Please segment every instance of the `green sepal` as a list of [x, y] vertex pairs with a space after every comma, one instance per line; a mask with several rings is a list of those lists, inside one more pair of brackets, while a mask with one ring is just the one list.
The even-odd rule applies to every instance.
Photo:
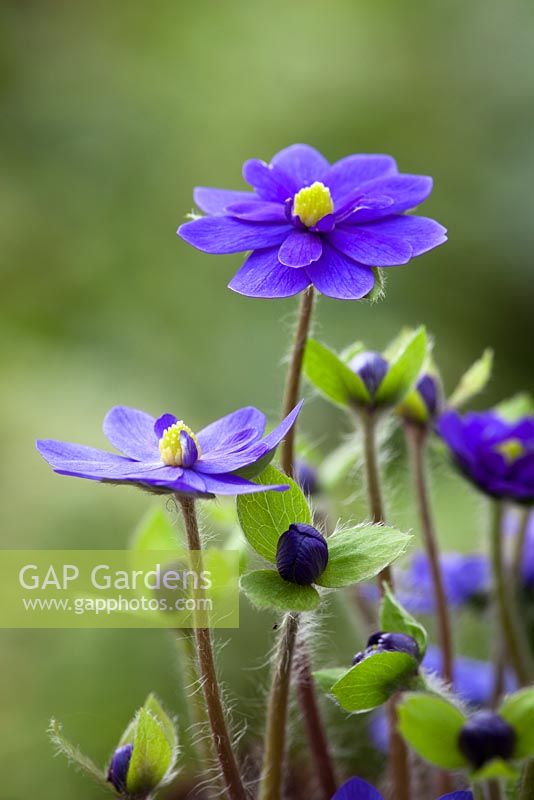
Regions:
[[271, 563], [275, 563], [278, 541], [281, 535], [294, 523], [311, 523], [311, 512], [305, 497], [297, 483], [270, 465], [254, 482], [260, 485], [288, 484], [290, 488], [284, 492], [271, 491], [239, 496], [237, 500], [237, 511], [240, 524], [246, 539], [252, 548], [261, 556]]
[[307, 344], [304, 359], [303, 370], [307, 379], [321, 394], [334, 403], [343, 407], [354, 405], [368, 406], [371, 402], [371, 397], [362, 379], [349, 368], [342, 358], [341, 358], [329, 348], [315, 340], [310, 339]]
[[329, 588], [339, 588], [373, 578], [406, 551], [412, 536], [387, 526], [370, 524], [356, 527], [331, 536], [327, 539], [329, 556], [327, 567], [314, 583]]
[[365, 347], [363, 342], [357, 341], [343, 349], [340, 354], [342, 361], [348, 365], [357, 355], [364, 351]]
[[517, 781], [520, 775], [519, 771], [511, 764], [501, 759], [494, 759], [475, 771], [470, 771], [469, 778], [472, 783], [484, 782], [493, 779], [508, 781]]
[[427, 356], [428, 345], [425, 327], [420, 327], [408, 337], [399, 351], [389, 359], [389, 368], [376, 393], [375, 402], [376, 406], [396, 406], [406, 395], [418, 377]]
[[257, 570], [244, 575], [240, 580], [241, 589], [256, 607], [274, 609], [278, 611], [289, 611], [302, 612], [314, 610], [320, 603], [320, 595], [313, 586], [303, 586], [284, 580], [275, 570]]
[[513, 758], [522, 759], [534, 756], [534, 688], [525, 688], [505, 698], [499, 710], [499, 714], [514, 728], [516, 735], [516, 743]]
[[494, 409], [503, 419], [513, 422], [525, 416], [529, 416], [534, 414], [534, 400], [528, 392], [521, 392], [502, 402], [495, 406]]
[[408, 744], [425, 760], [445, 770], [453, 770], [467, 767], [468, 763], [459, 748], [459, 738], [460, 732], [467, 718], [456, 706], [443, 698], [433, 694], [415, 693], [407, 693], [397, 707], [399, 731]]
[[172, 768], [174, 757], [173, 749], [170, 744], [163, 726], [153, 713], [143, 706], [138, 712], [135, 722], [135, 733], [133, 743], [133, 750], [126, 781], [127, 792], [134, 797], [145, 798], [160, 786]]
[[401, 417], [406, 420], [412, 421], [420, 425], [426, 426], [429, 422], [430, 416], [428, 408], [418, 390], [414, 388], [408, 392], [401, 404], [397, 408], [397, 414]]
[[372, 304], [373, 304], [385, 298], [385, 286], [386, 282], [385, 273], [383, 269], [376, 267], [372, 267], [375, 280], [374, 285], [371, 291], [366, 295], [364, 299]]
[[406, 653], [387, 651], [377, 651], [354, 666], [332, 686], [331, 692], [345, 710], [355, 713], [361, 713], [372, 710], [386, 702], [393, 694], [401, 689], [408, 688], [410, 680], [416, 674], [418, 666], [417, 661]]
[[485, 388], [491, 376], [493, 364], [493, 351], [487, 348], [482, 355], [464, 374], [461, 378], [457, 386], [449, 398], [448, 403], [449, 407], [457, 409], [464, 405]]
[[49, 723], [48, 735], [57, 752], [65, 756], [70, 763], [94, 781], [95, 783], [109, 791], [113, 791], [111, 784], [108, 783], [106, 774], [96, 766], [90, 758], [80, 751], [79, 747], [74, 745], [65, 738], [62, 733], [62, 725], [57, 721], [53, 719]]
[[343, 668], [328, 668], [312, 672], [313, 676], [319, 686], [323, 692], [330, 694], [335, 683], [341, 679], [345, 675], [347, 670]]
[[380, 611], [380, 629], [386, 632], [401, 633], [409, 635], [417, 642], [422, 659], [426, 653], [428, 641], [428, 636], [426, 630], [423, 625], [416, 620], [398, 601], [392, 593], [388, 585], [384, 583], [384, 594], [381, 602]]

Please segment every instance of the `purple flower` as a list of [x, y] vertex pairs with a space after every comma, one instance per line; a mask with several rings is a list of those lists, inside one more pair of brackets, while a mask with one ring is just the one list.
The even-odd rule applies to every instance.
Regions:
[[465, 723], [460, 732], [459, 739], [459, 749], [475, 769], [479, 769], [487, 763], [497, 758], [508, 760], [513, 756], [517, 737], [514, 728], [499, 715], [494, 712], [485, 710], [477, 712]]
[[288, 530], [281, 535], [278, 542], [276, 556], [276, 564], [278, 572], [284, 580], [301, 585], [310, 585], [316, 581], [324, 571], [328, 563], [328, 545], [326, 540], [319, 531], [310, 525], [302, 523], [296, 523], [290, 525]]
[[439, 411], [442, 403], [442, 395], [440, 383], [436, 376], [425, 372], [418, 380], [415, 389], [423, 401], [427, 410], [430, 419], [434, 418]]
[[[475, 598], [486, 593], [489, 588], [491, 571], [488, 558], [481, 554], [472, 554], [466, 555], [454, 552], [440, 554], [440, 561], [445, 593], [451, 607], [459, 607], [466, 604]], [[401, 603], [413, 613], [428, 614], [435, 612], [435, 601], [432, 574], [428, 557], [424, 552], [418, 552], [414, 556], [408, 570], [399, 575], [399, 588], [398, 595]]]
[[373, 633], [369, 638], [365, 650], [356, 654], [352, 660], [352, 664], [356, 665], [370, 656], [383, 651], [404, 653], [412, 657], [415, 661], [419, 662], [421, 656], [418, 644], [411, 636], [398, 632], [386, 632], [381, 631]]
[[311, 496], [318, 494], [320, 490], [319, 478], [317, 469], [310, 463], [299, 458], [298, 457], [293, 468], [295, 473], [294, 478], [302, 490], [306, 495]]
[[457, 412], [449, 411], [442, 415], [438, 423], [438, 431], [451, 451], [457, 465], [468, 480], [489, 496], [529, 504], [534, 503], [534, 417], [527, 417], [514, 421], [505, 420], [494, 412], [469, 413], [462, 417]]
[[243, 169], [244, 180], [254, 189], [250, 192], [197, 187], [194, 193], [195, 204], [208, 215], [182, 225], [177, 232], [188, 243], [207, 253], [220, 254], [253, 251], [228, 286], [236, 292], [253, 297], [276, 298], [297, 294], [312, 284], [323, 294], [337, 299], [359, 299], [371, 293], [375, 280], [373, 267], [389, 267], [408, 263], [410, 259], [436, 247], [446, 240], [446, 229], [430, 218], [404, 215], [428, 198], [432, 188], [432, 179], [424, 176], [399, 174], [394, 158], [383, 155], [351, 155], [331, 165], [318, 151], [308, 145], [296, 144], [276, 154], [270, 164], [254, 159], [246, 162]]
[[130, 763], [133, 751], [133, 744], [126, 744], [117, 748], [112, 757], [110, 765], [108, 770], [107, 779], [119, 793], [123, 793], [126, 789], [127, 777]]
[[301, 407], [301, 402], [271, 433], [263, 437], [266, 423], [265, 414], [253, 407], [242, 408], [210, 424], [196, 434], [186, 425], [171, 414], [165, 414], [157, 419], [141, 411], [125, 407], [115, 407], [105, 417], [103, 429], [111, 444], [125, 455], [118, 455], [84, 446], [52, 440], [39, 440], [36, 447], [56, 473], [112, 483], [139, 485], [159, 493], [175, 492], [194, 496], [235, 495], [261, 491], [288, 489], [285, 485], [271, 486], [257, 485], [238, 473], [251, 467], [261, 472], [261, 467], [272, 455], [295, 421]]
[[[352, 777], [341, 786], [334, 794], [332, 800], [384, 800], [380, 792], [370, 784], [360, 778]], [[473, 800], [473, 794], [469, 791], [457, 791], [442, 796], [439, 800]]]

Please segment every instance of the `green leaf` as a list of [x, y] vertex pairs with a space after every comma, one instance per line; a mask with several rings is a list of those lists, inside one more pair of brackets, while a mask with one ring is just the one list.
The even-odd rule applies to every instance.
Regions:
[[326, 693], [331, 693], [333, 685], [340, 680], [342, 676], [346, 674], [347, 670], [343, 668], [329, 668], [327, 669], [320, 670], [313, 672], [313, 676], [320, 688]]
[[397, 405], [409, 391], [419, 375], [427, 354], [427, 338], [425, 328], [421, 327], [414, 332], [405, 343], [400, 352], [391, 359], [389, 369], [376, 394], [375, 401], [377, 405]]
[[154, 716], [160, 724], [172, 750], [175, 751], [178, 746], [178, 739], [176, 726], [173, 720], [167, 713], [154, 693], [150, 693], [143, 707]]
[[464, 405], [483, 390], [487, 384], [491, 376], [493, 364], [493, 351], [487, 348], [482, 355], [466, 372], [460, 380], [456, 388], [450, 397], [448, 403], [449, 407], [458, 408]]
[[391, 695], [405, 686], [407, 681], [414, 675], [417, 669], [417, 662], [406, 653], [386, 651], [377, 651], [354, 666], [332, 686], [331, 692], [345, 710], [359, 713], [371, 710], [381, 705], [388, 700]]
[[512, 765], [501, 759], [494, 759], [486, 764], [478, 770], [470, 773], [469, 777], [472, 783], [483, 782], [493, 779], [501, 779], [507, 781], [517, 781], [519, 777], [519, 772]]
[[306, 377], [323, 395], [336, 404], [346, 407], [356, 403], [366, 405], [372, 402], [369, 393], [362, 379], [350, 369], [344, 361], [326, 346], [311, 338], [307, 343], [304, 360], [304, 373]]
[[246, 539], [254, 550], [269, 562], [275, 563], [279, 537], [287, 530], [292, 523], [311, 523], [311, 513], [304, 494], [297, 483], [270, 465], [255, 481], [259, 485], [288, 484], [290, 489], [283, 492], [271, 491], [239, 496], [237, 500], [238, 517]]
[[243, 576], [240, 581], [240, 587], [257, 608], [269, 608], [284, 611], [294, 611], [303, 612], [315, 609], [320, 604], [320, 597], [316, 589], [311, 586], [303, 586], [286, 581], [274, 570], [257, 570]]
[[521, 392], [495, 406], [495, 411], [503, 418], [509, 421], [515, 421], [524, 416], [534, 415], [534, 400], [528, 392]]
[[129, 794], [136, 796], [144, 797], [152, 792], [162, 783], [173, 763], [173, 752], [162, 725], [154, 715], [144, 707], [138, 713], [136, 722], [132, 756], [127, 775], [127, 789]]
[[410, 693], [405, 695], [398, 706], [399, 730], [404, 739], [422, 758], [443, 769], [454, 770], [467, 766], [467, 761], [459, 750], [458, 742], [460, 731], [467, 719], [456, 706], [444, 699], [435, 695], [419, 693]]
[[397, 414], [403, 418], [424, 425], [429, 421], [429, 413], [428, 408], [420, 394], [416, 389], [412, 389], [405, 397], [401, 404], [397, 407]]
[[329, 561], [326, 569], [316, 581], [318, 585], [330, 588], [338, 588], [369, 579], [375, 576], [383, 569], [404, 553], [412, 537], [393, 528], [382, 525], [364, 525], [334, 535], [328, 538]]
[[503, 702], [499, 710], [500, 715], [515, 729], [517, 737], [514, 758], [521, 759], [534, 756], [534, 688], [527, 688], [507, 697]]
[[365, 347], [363, 342], [358, 341], [344, 348], [340, 355], [341, 360], [348, 365], [357, 355], [364, 351]]
[[107, 781], [106, 776], [94, 763], [91, 759], [81, 752], [79, 748], [71, 743], [63, 736], [61, 724], [52, 718], [48, 730], [48, 734], [51, 741], [56, 750], [67, 758], [69, 762], [101, 786], [106, 788], [109, 791], [111, 787]]
[[173, 524], [169, 516], [159, 506], [150, 510], [142, 519], [133, 535], [130, 545], [130, 549], [137, 551], [152, 551], [175, 550], [180, 546], [177, 528]]
[[384, 595], [381, 602], [380, 613], [380, 625], [382, 630], [388, 632], [398, 632], [406, 634], [412, 637], [417, 643], [422, 657], [426, 654], [428, 638], [427, 633], [423, 625], [416, 620], [411, 614], [404, 609], [391, 592], [390, 588], [385, 583], [384, 588]]

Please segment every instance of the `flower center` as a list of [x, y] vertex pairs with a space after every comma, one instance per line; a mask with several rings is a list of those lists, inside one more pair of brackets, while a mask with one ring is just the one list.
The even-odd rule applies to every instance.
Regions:
[[523, 443], [518, 438], [512, 438], [497, 445], [496, 450], [503, 455], [507, 462], [512, 462], [524, 455], [526, 451]]
[[334, 207], [330, 191], [322, 182], [316, 181], [311, 185], [303, 188], [293, 197], [293, 215], [298, 216], [302, 223], [307, 227], [312, 227], [316, 225], [318, 221], [329, 214], [333, 213]]
[[199, 444], [197, 438], [193, 432], [181, 419], [166, 429], [159, 441], [159, 448], [162, 461], [168, 466], [182, 466], [189, 467], [199, 458], [201, 453]]

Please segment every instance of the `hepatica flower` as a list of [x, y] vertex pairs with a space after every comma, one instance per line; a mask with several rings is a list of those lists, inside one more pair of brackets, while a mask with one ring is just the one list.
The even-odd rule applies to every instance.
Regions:
[[[332, 800], [384, 800], [382, 794], [370, 784], [360, 778], [352, 777], [341, 786], [333, 796]], [[439, 800], [473, 800], [473, 794], [469, 791], [457, 791], [442, 796]]]
[[492, 411], [467, 414], [463, 417], [451, 411], [442, 415], [438, 424], [438, 432], [446, 443], [462, 473], [484, 493], [493, 497], [528, 504], [534, 503], [534, 416], [526, 417], [516, 421], [509, 421]]
[[264, 436], [266, 418], [262, 412], [252, 407], [243, 408], [216, 421], [196, 433], [183, 422], [171, 414], [165, 414], [156, 419], [145, 412], [125, 407], [115, 407], [106, 416], [103, 427], [107, 438], [124, 455], [119, 455], [84, 446], [53, 440], [39, 440], [36, 447], [56, 473], [111, 483], [139, 485], [155, 492], [166, 493], [176, 492], [195, 496], [236, 495], [273, 489], [282, 490], [288, 487], [282, 483], [271, 486], [259, 486], [239, 474], [244, 469], [260, 471], [293, 424], [301, 408], [301, 402], [270, 434]]
[[236, 191], [199, 187], [194, 190], [194, 202], [207, 215], [182, 225], [177, 232], [184, 240], [203, 252], [219, 254], [253, 251], [228, 286], [236, 292], [253, 297], [274, 298], [291, 296], [313, 285], [324, 295], [341, 299], [359, 299], [371, 293], [375, 280], [373, 268], [402, 265], [446, 241], [446, 230], [432, 219], [404, 214], [426, 200], [432, 189], [432, 179], [426, 176], [399, 174], [394, 158], [384, 155], [351, 155], [331, 165], [318, 151], [307, 145], [297, 144], [280, 151], [269, 164], [253, 158], [245, 163], [242, 175], [253, 191]]

